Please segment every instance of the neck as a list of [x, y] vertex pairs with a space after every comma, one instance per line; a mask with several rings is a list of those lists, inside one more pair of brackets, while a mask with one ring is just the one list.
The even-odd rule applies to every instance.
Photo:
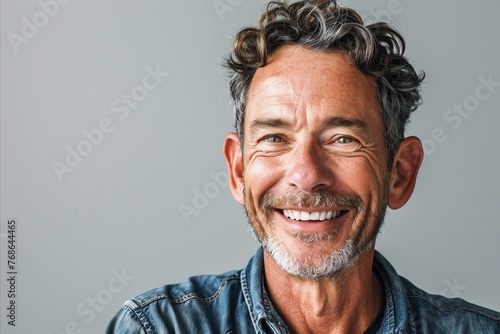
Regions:
[[264, 271], [266, 286], [269, 296], [278, 312], [287, 324], [292, 333], [363, 333], [376, 318], [384, 304], [384, 298], [383, 287], [379, 278], [372, 271], [374, 252], [374, 246], [360, 255], [351, 266], [338, 276], [334, 278], [324, 278], [317, 280], [304, 279], [289, 274], [282, 270], [264, 250]]

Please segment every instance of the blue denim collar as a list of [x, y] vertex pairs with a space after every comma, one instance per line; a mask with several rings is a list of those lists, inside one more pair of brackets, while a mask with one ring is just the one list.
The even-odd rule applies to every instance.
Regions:
[[379, 332], [382, 333], [416, 333], [411, 314], [410, 304], [407, 298], [406, 289], [396, 271], [388, 261], [377, 251], [375, 251], [373, 266], [374, 271], [378, 274], [382, 281], [386, 295], [384, 317]]
[[246, 268], [241, 273], [241, 281], [243, 293], [248, 306], [249, 312], [255, 328], [258, 333], [268, 333], [270, 329], [274, 333], [289, 333], [283, 321], [275, 309], [270, 300], [264, 287], [263, 276], [263, 251], [260, 247], [249, 262]]
[[[378, 274], [382, 281], [386, 296], [384, 317], [380, 328], [379, 333], [392, 333], [396, 334], [403, 333], [416, 333], [411, 314], [409, 301], [407, 300], [405, 287], [397, 273], [390, 263], [377, 251], [375, 251], [374, 264], [374, 271]], [[266, 333], [266, 327], [272, 328], [274, 332], [285, 333], [287, 332], [282, 320], [277, 313], [266, 296], [263, 284], [263, 251], [260, 247], [241, 274], [241, 281], [243, 293], [255, 328], [261, 333]]]

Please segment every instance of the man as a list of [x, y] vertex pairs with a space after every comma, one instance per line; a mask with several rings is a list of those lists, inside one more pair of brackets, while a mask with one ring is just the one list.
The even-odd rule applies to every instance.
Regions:
[[108, 326], [107, 333], [500, 333], [500, 314], [460, 300], [427, 294], [397, 274], [390, 264], [375, 249], [375, 240], [383, 221], [387, 206], [397, 209], [404, 205], [412, 194], [423, 155], [422, 145], [416, 137], [404, 137], [404, 126], [420, 101], [419, 87], [424, 75], [419, 76], [403, 55], [405, 42], [395, 30], [381, 23], [365, 27], [355, 11], [339, 7], [331, 0], [315, 0], [291, 4], [271, 3], [262, 17], [258, 27], [245, 29], [238, 34], [233, 52], [226, 63], [232, 74], [230, 86], [236, 114], [236, 133], [230, 133], [226, 138], [223, 150], [229, 170], [231, 191], [237, 202], [243, 205], [254, 234], [262, 246], [245, 269], [216, 276], [193, 277], [179, 284], [165, 286], [148, 292], [128, 301]]

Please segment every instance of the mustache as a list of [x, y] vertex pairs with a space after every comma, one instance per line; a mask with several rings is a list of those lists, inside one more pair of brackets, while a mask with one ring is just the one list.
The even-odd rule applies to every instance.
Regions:
[[266, 192], [261, 198], [260, 203], [261, 207], [265, 209], [277, 208], [296, 207], [344, 207], [353, 209], [359, 212], [363, 206], [363, 201], [359, 196], [352, 194], [338, 194], [327, 191], [321, 191], [310, 193], [306, 193], [298, 191], [289, 191], [279, 195], [274, 195]]

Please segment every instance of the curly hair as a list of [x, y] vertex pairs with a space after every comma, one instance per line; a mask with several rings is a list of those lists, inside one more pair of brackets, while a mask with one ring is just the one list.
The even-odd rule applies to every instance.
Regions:
[[359, 14], [351, 9], [337, 5], [335, 0], [307, 0], [288, 4], [277, 1], [270, 2], [261, 17], [257, 27], [245, 28], [237, 34], [232, 52], [225, 61], [225, 66], [229, 71], [230, 81], [229, 86], [235, 114], [235, 129], [241, 144], [243, 144], [243, 127], [248, 91], [254, 75], [257, 69], [266, 65], [273, 54], [283, 45], [299, 45], [312, 50], [328, 52], [338, 51], [347, 53], [351, 61], [361, 72], [376, 81], [380, 112], [385, 126], [385, 144], [388, 150], [389, 162], [390, 166], [396, 151], [404, 137], [404, 131], [411, 112], [415, 110], [421, 102], [420, 85], [425, 76], [422, 71], [419, 75], [404, 56], [405, 44], [403, 38], [396, 30], [385, 23], [381, 22], [365, 26]]

